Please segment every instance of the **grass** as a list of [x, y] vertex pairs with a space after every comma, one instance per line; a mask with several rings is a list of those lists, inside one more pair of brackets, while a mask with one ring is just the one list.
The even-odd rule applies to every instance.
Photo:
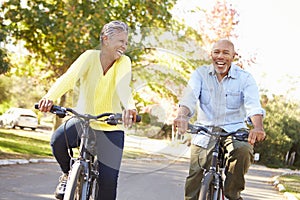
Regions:
[[290, 193], [294, 194], [297, 199], [300, 199], [300, 174], [285, 174], [287, 175], [283, 175], [278, 178], [279, 182], [283, 185], [285, 186], [286, 192], [290, 192]]
[[1, 130], [0, 133], [0, 159], [19, 158], [25, 158], [23, 159], [34, 158], [44, 157], [48, 158], [52, 156], [51, 150], [49, 144], [49, 140], [50, 139], [45, 136], [37, 136], [41, 134], [34, 134], [33, 132], [25, 131], [16, 131], [12, 132], [8, 130]]
[[[53, 158], [49, 142], [52, 134], [35, 131], [31, 131], [15, 129], [16, 130], [8, 129], [0, 129], [0, 159], [18, 159], [41, 158]], [[125, 147], [124, 149], [123, 158], [135, 159], [140, 158], [151, 158], [159, 156], [150, 154], [140, 149]], [[76, 156], [76, 149], [74, 152]]]

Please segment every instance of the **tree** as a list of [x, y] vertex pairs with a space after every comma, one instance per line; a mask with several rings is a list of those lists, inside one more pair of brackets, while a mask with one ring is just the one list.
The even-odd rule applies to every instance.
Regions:
[[[216, 2], [212, 9], [206, 10], [204, 12], [204, 16], [199, 23], [199, 28], [200, 26], [199, 32], [203, 40], [203, 47], [209, 52], [213, 43], [220, 39], [225, 38], [233, 40], [239, 37], [236, 31], [237, 26], [238, 28], [239, 20], [239, 12], [235, 9], [233, 5], [229, 3], [225, 0], [216, 0]], [[246, 66], [250, 66], [256, 62], [256, 52], [252, 52], [248, 55], [244, 55], [236, 48], [237, 53], [236, 64], [242, 68]]]
[[[172, 31], [176, 26], [180, 27], [180, 25], [172, 20], [172, 16], [169, 11], [177, 1], [175, 0], [146, 1], [140, 0], [119, 1], [107, 0], [93, 0], [79, 1], [75, 0], [59, 1], [42, 1], [38, 0], [26, 1], [26, 5], [17, 0], [10, 0], [3, 3], [0, 11], [3, 15], [2, 25], [7, 31], [7, 37], [11, 38], [12, 42], [16, 43], [21, 40], [25, 42], [24, 46], [30, 53], [29, 60], [38, 60], [45, 64], [38, 66], [37, 73], [33, 74], [38, 82], [42, 74], [48, 74], [43, 78], [48, 80], [49, 85], [59, 76], [65, 72], [70, 65], [81, 53], [87, 49], [99, 48], [99, 38], [100, 28], [106, 23], [112, 20], [120, 19], [128, 23], [133, 34], [142, 28], [151, 26], [165, 28]], [[129, 55], [135, 63], [145, 49], [140, 49], [140, 51], [129, 51]], [[132, 47], [140, 48], [139, 44], [132, 44]], [[64, 105], [65, 99], [58, 103]], [[150, 34], [145, 31], [143, 37]]]
[[93, 0], [81, 1], [70, 0], [66, 1], [41, 1], [39, 0], [27, 1], [27, 5], [23, 5], [17, 0], [11, 0], [4, 3], [1, 10], [4, 14], [4, 19], [9, 22], [5, 26], [9, 33], [9, 36], [15, 39], [15, 41], [22, 40], [26, 42], [25, 47], [34, 55], [33, 59], [37, 59], [42, 60], [46, 63], [45, 70], [53, 70], [54, 73], [51, 78], [56, 77], [64, 73], [69, 66], [85, 49], [98, 48], [100, 28], [109, 21], [119, 19], [126, 21], [134, 32], [138, 28], [150, 25], [161, 27], [171, 28], [172, 24], [171, 15], [168, 11], [176, 1], [168, 1], [164, 0], [158, 1], [138, 1], [134, 0], [128, 1], [111, 1], [113, 0], [97, 1]]
[[215, 4], [211, 10], [209, 10], [205, 11], [205, 17], [200, 22], [200, 28], [199, 33], [201, 34], [205, 48], [205, 49], [210, 50], [212, 44], [221, 38], [234, 38], [238, 36], [234, 32], [239, 22], [239, 18], [238, 20], [239, 15], [238, 11], [230, 4], [227, 3], [226, 0], [217, 0]]
[[[9, 61], [7, 54], [7, 50], [4, 48], [4, 44], [7, 36], [7, 30], [6, 32], [2, 16], [0, 14], [0, 28], [1, 26], [0, 33], [0, 75], [6, 73], [9, 69], [10, 66]], [[1, 8], [1, 3], [0, 6]]]
[[268, 99], [264, 95], [262, 99], [263, 99], [262, 106], [263, 104], [267, 114], [264, 120], [264, 125], [267, 136], [266, 141], [256, 144], [255, 150], [261, 154], [261, 163], [269, 165], [282, 166], [284, 165], [287, 153], [288, 152], [292, 153], [294, 150], [296, 153], [296, 161], [295, 165], [300, 167], [299, 162], [300, 148], [299, 150], [300, 140], [299, 132], [300, 128], [300, 115], [299, 104], [295, 102], [289, 101], [283, 96], [277, 96], [273, 95], [272, 99]]

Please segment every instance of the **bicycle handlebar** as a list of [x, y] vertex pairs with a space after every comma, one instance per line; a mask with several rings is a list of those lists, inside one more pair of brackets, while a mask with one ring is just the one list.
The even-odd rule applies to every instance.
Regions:
[[[93, 116], [95, 115], [85, 114], [81, 114], [70, 108], [60, 107], [62, 106], [53, 105], [50, 110], [51, 113], [56, 114], [59, 118], [63, 118], [68, 115], [68, 111], [69, 112], [78, 117], [88, 120], [92, 119], [96, 120], [104, 117], [108, 117], [102, 121], [106, 122], [107, 124], [114, 125], [120, 124], [119, 123], [119, 121], [122, 120], [122, 114], [120, 113], [103, 113], [99, 115]], [[141, 121], [141, 117], [142, 116], [138, 115], [136, 117], [136, 122], [140, 122]], [[39, 109], [39, 106], [37, 102], [34, 106], [35, 109]]]
[[222, 137], [226, 137], [232, 135], [234, 139], [236, 139], [242, 141], [248, 141], [248, 136], [249, 132], [246, 130], [240, 130], [232, 132], [223, 132], [219, 131], [215, 132], [211, 131], [206, 127], [200, 125], [196, 125], [188, 124], [188, 130], [187, 132], [191, 134], [201, 134], [218, 135]]

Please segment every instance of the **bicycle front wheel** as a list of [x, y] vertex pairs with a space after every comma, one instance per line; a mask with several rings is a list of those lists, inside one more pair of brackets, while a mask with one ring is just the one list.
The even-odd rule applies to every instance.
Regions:
[[93, 170], [95, 170], [92, 176], [91, 177], [91, 181], [89, 193], [89, 200], [98, 200], [99, 185], [98, 184], [98, 161], [96, 160], [93, 165]]
[[211, 172], [207, 172], [209, 173], [206, 173], [203, 179], [201, 184], [201, 188], [199, 196], [199, 200], [218, 200], [220, 197], [220, 187], [215, 183], [219, 183], [219, 180], [215, 180], [218, 179], [218, 176], [213, 176], [215, 175]]
[[81, 161], [76, 161], [72, 166], [71, 172], [70, 172], [67, 183], [66, 188], [65, 194], [64, 196], [64, 200], [85, 200], [84, 195], [85, 197], [84, 190], [84, 186], [86, 181], [84, 179], [85, 174], [84, 170], [84, 166], [79, 162]]

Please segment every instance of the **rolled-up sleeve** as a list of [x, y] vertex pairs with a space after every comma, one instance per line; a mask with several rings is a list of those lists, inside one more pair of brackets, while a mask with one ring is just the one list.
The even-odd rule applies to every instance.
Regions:
[[265, 117], [266, 113], [264, 109], [261, 107], [260, 100], [259, 92], [258, 87], [253, 77], [249, 74], [249, 75], [246, 80], [245, 84], [244, 93], [244, 104], [246, 112], [247, 122], [250, 123], [252, 123], [251, 122], [250, 118], [255, 115], [263, 115], [261, 116]]
[[183, 106], [187, 107], [190, 111], [189, 117], [192, 117], [190, 116], [194, 115], [196, 108], [196, 104], [199, 98], [201, 87], [201, 77], [200, 73], [196, 70], [191, 74], [191, 77], [186, 88], [184, 90], [183, 95], [180, 101], [179, 102], [179, 106]]

